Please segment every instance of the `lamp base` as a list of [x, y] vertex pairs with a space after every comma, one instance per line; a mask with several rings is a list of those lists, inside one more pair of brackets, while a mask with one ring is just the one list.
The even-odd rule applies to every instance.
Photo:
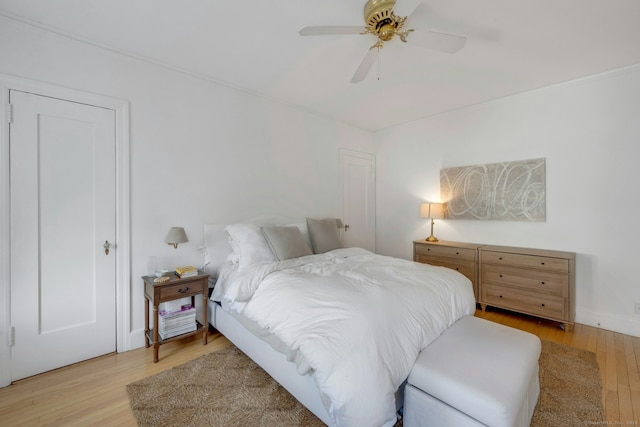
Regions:
[[432, 235], [428, 237], [425, 240], [425, 241], [430, 242], [438, 242], [439, 240], [439, 239]]

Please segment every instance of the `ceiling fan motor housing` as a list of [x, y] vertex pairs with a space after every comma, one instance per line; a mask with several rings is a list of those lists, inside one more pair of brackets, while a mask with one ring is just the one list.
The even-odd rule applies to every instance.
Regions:
[[364, 17], [370, 32], [377, 35], [381, 40], [386, 41], [390, 40], [396, 33], [399, 28], [401, 23], [395, 15], [392, 10], [397, 0], [369, 0], [365, 6], [364, 13]]
[[390, 19], [392, 10], [397, 0], [369, 0], [365, 6], [364, 13], [364, 18], [366, 23], [371, 26], [376, 27], [379, 23], [385, 19]]

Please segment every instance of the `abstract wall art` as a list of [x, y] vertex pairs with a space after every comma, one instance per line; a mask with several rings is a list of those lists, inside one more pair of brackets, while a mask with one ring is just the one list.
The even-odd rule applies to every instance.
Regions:
[[544, 158], [522, 160], [471, 166], [454, 167], [440, 170], [441, 199], [445, 204], [445, 218], [452, 219], [500, 220], [515, 221], [546, 221], [546, 162]]

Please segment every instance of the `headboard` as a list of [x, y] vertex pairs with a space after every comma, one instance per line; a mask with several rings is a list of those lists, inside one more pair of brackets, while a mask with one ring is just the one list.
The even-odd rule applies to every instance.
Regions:
[[[305, 219], [296, 219], [282, 215], [263, 215], [246, 220], [226, 223], [212, 223], [204, 225], [204, 262], [208, 273], [216, 278], [220, 268], [232, 252], [225, 229], [229, 224], [236, 223], [248, 223], [266, 225], [295, 225], [306, 228], [306, 223]], [[308, 240], [308, 232], [303, 234]]]

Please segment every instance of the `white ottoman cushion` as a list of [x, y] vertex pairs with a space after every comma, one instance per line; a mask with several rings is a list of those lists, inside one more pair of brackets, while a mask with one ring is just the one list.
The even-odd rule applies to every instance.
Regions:
[[510, 427], [519, 423], [524, 417], [528, 426], [539, 393], [538, 372], [538, 363], [541, 347], [539, 338], [532, 334], [472, 316], [468, 316], [459, 320], [421, 352], [408, 378], [407, 382], [427, 394], [488, 426], [497, 427]]

